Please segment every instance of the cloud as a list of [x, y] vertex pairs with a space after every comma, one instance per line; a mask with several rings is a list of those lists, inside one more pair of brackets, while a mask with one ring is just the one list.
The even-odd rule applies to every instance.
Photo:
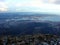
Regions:
[[37, 6], [44, 3], [43, 2], [42, 0], [33, 0], [31, 1], [19, 2], [15, 4], [17, 6], [15, 7], [26, 6]]
[[26, 3], [22, 4], [24, 3], [17, 3], [16, 7], [16, 11], [20, 11], [27, 12], [25, 11], [32, 12], [43, 12], [50, 13], [59, 14], [60, 12], [60, 5], [56, 5], [53, 3], [52, 5], [52, 0], [51, 3], [50, 1], [48, 5], [48, 3], [45, 3], [33, 2], [28, 3], [30, 2]]
[[53, 3], [57, 4], [60, 4], [60, 0], [57, 0]]
[[31, 1], [27, 1], [23, 2], [25, 1], [21, 2], [15, 3], [16, 11], [20, 11], [18, 10], [22, 11], [21, 10], [25, 11], [26, 9], [26, 11], [30, 9], [30, 11], [31, 11], [43, 5], [45, 3], [41, 0], [29, 0]]
[[4, 0], [0, 0], [1, 1], [6, 1]]
[[[32, 8], [36, 8], [41, 9], [39, 8], [48, 9], [52, 9], [52, 10], [56, 9], [60, 9], [59, 7], [60, 7], [59, 5], [51, 4], [53, 3], [57, 0], [48, 0], [50, 1], [46, 0], [32, 0], [33, 1], [20, 2], [22, 3], [19, 2], [15, 4], [17, 10], [19, 7], [19, 9], [23, 8], [27, 8], [31, 7]], [[45, 3], [46, 2], [48, 3]]]
[[48, 3], [53, 3], [57, 0], [48, 0]]
[[54, 4], [60, 4], [60, 0], [50, 0], [47, 2]]
[[60, 12], [60, 5], [55, 5], [59, 3], [57, 2], [60, 2], [59, 0], [13, 0], [15, 1], [11, 0], [6, 0], [5, 2], [0, 0], [1, 1], [0, 4], [0, 11], [9, 11], [7, 10], [12, 11], [21, 11], [19, 12], [24, 11], [31, 11], [35, 12], [33, 11], [42, 12]]
[[7, 11], [8, 9], [8, 5], [7, 7], [6, 3], [2, 2], [0, 2], [0, 12], [3, 11]]

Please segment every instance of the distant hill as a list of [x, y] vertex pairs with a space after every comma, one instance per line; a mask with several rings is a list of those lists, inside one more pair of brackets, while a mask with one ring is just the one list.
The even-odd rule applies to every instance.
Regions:
[[60, 17], [60, 16], [54, 15], [52, 15], [48, 14], [50, 15], [46, 14], [45, 15], [43, 14], [37, 14], [39, 15], [35, 14], [32, 14], [28, 15], [30, 14], [26, 15], [26, 14], [23, 15], [19, 13], [20, 14], [16, 13], [0, 13], [0, 35], [16, 35], [29, 34], [35, 34], [39, 33], [44, 34], [48, 34], [59, 35], [60, 33], [60, 19], [59, 21]]

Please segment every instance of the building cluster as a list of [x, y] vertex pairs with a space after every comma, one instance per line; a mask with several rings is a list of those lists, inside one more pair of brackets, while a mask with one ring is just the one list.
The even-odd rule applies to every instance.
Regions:
[[60, 45], [60, 37], [55, 35], [47, 35], [41, 34], [37, 34], [35, 35], [28, 35], [16, 36], [1, 36], [0, 39], [0, 45]]

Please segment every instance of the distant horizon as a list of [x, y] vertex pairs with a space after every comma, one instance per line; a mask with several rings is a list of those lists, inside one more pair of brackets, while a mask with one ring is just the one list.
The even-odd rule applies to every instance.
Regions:
[[1, 13], [31, 13], [42, 14], [49, 14], [56, 15], [60, 16], [60, 14], [54, 13], [42, 12], [0, 12]]
[[15, 1], [11, 0], [0, 0], [0, 12], [39, 12], [37, 13], [41, 12], [45, 13], [58, 14], [60, 15], [60, 2], [59, 4], [60, 1], [58, 0], [13, 0]]

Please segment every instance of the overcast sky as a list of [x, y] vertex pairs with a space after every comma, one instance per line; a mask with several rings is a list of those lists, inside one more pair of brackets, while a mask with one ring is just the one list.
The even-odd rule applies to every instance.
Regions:
[[0, 0], [0, 11], [4, 12], [5, 11], [13, 11], [18, 12], [16, 11], [23, 12], [46, 12], [50, 13], [48, 12], [55, 13], [60, 13], [60, 0]]

